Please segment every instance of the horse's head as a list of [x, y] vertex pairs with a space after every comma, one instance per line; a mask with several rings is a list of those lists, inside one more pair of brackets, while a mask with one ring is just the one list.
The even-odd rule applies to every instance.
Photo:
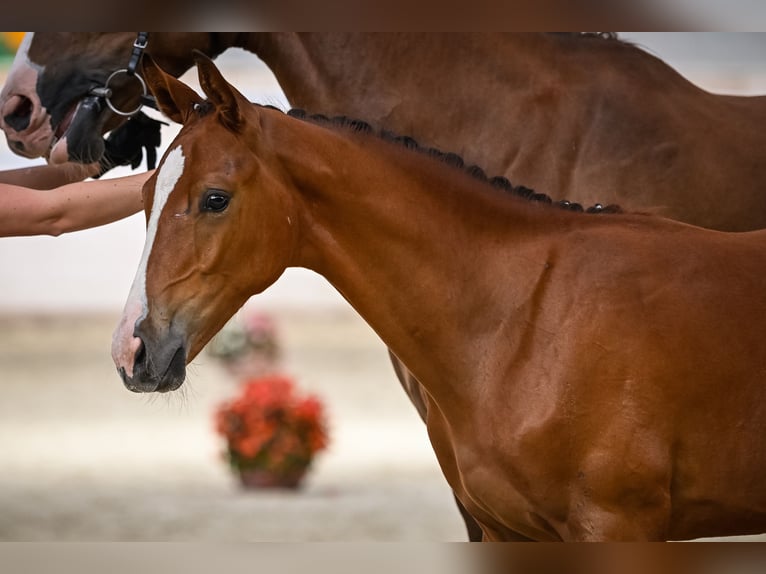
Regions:
[[[100, 159], [104, 148], [101, 135], [118, 125], [122, 118], [110, 112], [100, 99], [90, 95], [93, 88], [104, 86], [112, 73], [127, 67], [136, 33], [28, 33], [21, 44], [0, 96], [0, 126], [5, 131], [10, 149], [20, 155], [31, 158], [45, 156], [53, 163], [69, 161], [92, 162]], [[110, 88], [113, 92], [112, 103], [119, 109], [136, 108], [142, 90], [139, 80], [120, 73], [110, 81]]]
[[132, 68], [139, 60], [142, 48], [135, 48], [134, 44], [142, 45], [172, 74], [179, 76], [192, 65], [191, 50], [195, 48], [205, 49], [215, 57], [223, 47], [214, 48], [210, 33], [169, 33], [152, 35], [150, 44], [136, 33], [40, 32], [26, 34], [0, 94], [0, 127], [5, 131], [10, 149], [27, 158], [46, 157], [51, 164], [72, 161], [88, 163], [100, 160], [104, 149], [102, 135], [118, 126], [127, 117], [113, 112], [111, 107], [127, 115], [140, 108], [145, 90], [141, 76], [134, 74]]
[[184, 126], [168, 149], [153, 177], [145, 185], [143, 190], [147, 221], [147, 236], [142, 258], [120, 323], [113, 336], [112, 356], [127, 388], [137, 392], [169, 391], [179, 387], [185, 378], [185, 366], [250, 296], [268, 287], [285, 271], [297, 231], [293, 203], [280, 182], [278, 172], [267, 167], [269, 152], [262, 151], [268, 136], [262, 133], [261, 112], [224, 80], [210, 59], [197, 54], [200, 84], [209, 100], [202, 100], [193, 90], [158, 68], [149, 57], [144, 64], [145, 77], [163, 113]]

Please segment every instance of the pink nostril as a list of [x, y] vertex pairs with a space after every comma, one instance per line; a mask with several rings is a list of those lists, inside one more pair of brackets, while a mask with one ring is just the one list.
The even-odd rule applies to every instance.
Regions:
[[118, 370], [123, 370], [128, 377], [132, 377], [134, 368], [137, 358], [143, 360], [145, 354], [143, 342], [140, 338], [135, 336], [136, 326], [144, 312], [144, 307], [140, 300], [129, 297], [119, 323], [113, 334], [112, 341], [112, 357]]
[[143, 342], [140, 338], [132, 337], [128, 345], [128, 354], [125, 367], [127, 372], [132, 376], [135, 365], [141, 361], [145, 353]]
[[133, 377], [133, 371], [136, 364], [144, 359], [145, 353], [145, 349], [142, 340], [139, 338], [131, 336], [127, 340], [119, 338], [119, 332], [118, 330], [113, 338], [112, 351], [112, 356], [115, 364], [118, 369], [123, 369], [129, 377]]
[[2, 115], [4, 124], [19, 132], [26, 130], [30, 125], [33, 108], [32, 101], [28, 97], [21, 95], [13, 95], [7, 99], [2, 108]]
[[145, 347], [142, 340], [139, 338], [134, 338], [131, 342], [131, 349], [133, 352], [133, 365], [137, 364], [143, 361], [145, 354]]

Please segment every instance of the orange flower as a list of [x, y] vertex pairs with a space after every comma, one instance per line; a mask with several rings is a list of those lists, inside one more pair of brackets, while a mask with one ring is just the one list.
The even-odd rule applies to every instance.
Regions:
[[242, 387], [240, 395], [222, 405], [216, 410], [214, 419], [216, 432], [226, 438], [228, 459], [233, 467], [256, 467], [288, 471], [293, 468], [309, 464], [315, 454], [327, 446], [328, 438], [323, 406], [317, 397], [312, 395], [301, 397], [296, 394], [293, 381], [282, 375], [271, 375], [247, 381]]

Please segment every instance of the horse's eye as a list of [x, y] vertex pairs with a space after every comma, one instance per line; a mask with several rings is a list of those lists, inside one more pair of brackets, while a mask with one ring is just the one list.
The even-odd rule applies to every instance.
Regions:
[[202, 211], [221, 212], [227, 208], [230, 198], [228, 194], [219, 190], [210, 190], [202, 197], [201, 209]]

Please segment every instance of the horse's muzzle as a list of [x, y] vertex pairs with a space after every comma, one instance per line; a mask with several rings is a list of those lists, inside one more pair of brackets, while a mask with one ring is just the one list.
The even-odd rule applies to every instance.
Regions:
[[142, 393], [159, 392], [163, 393], [173, 391], [179, 388], [185, 379], [186, 351], [182, 342], [179, 338], [173, 337], [158, 344], [147, 343], [142, 337], [140, 347], [135, 356], [132, 377], [128, 376], [123, 366], [117, 370], [126, 388], [133, 392]]
[[84, 98], [64, 117], [56, 128], [55, 137], [49, 156], [49, 162], [55, 164], [67, 162], [92, 163], [100, 160], [104, 154], [105, 145], [101, 134], [106, 118], [102, 105], [99, 99], [93, 96], [89, 96]]

